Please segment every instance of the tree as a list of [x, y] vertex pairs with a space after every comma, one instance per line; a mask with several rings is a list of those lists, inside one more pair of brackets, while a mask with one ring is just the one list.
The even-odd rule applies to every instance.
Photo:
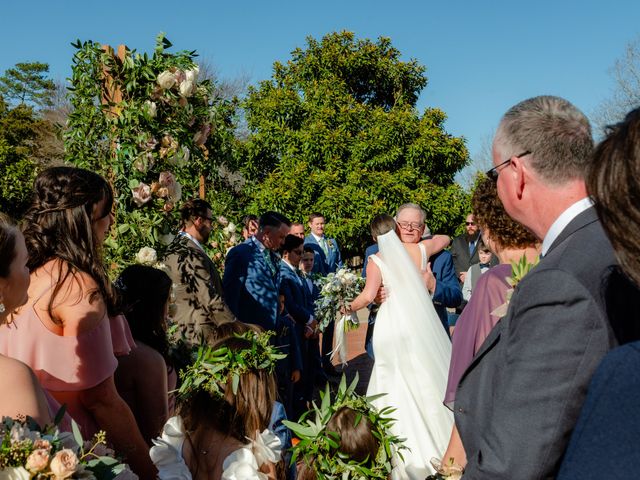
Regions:
[[5, 75], [0, 78], [0, 93], [7, 99], [12, 99], [17, 101], [21, 104], [28, 104], [36, 106], [48, 106], [52, 105], [52, 97], [56, 88], [55, 83], [47, 77], [49, 70], [49, 64], [38, 62], [25, 62], [16, 64], [15, 68], [6, 70]]
[[112, 183], [116, 200], [116, 232], [107, 241], [107, 256], [115, 270], [133, 261], [136, 254], [142, 247], [152, 247], [161, 255], [178, 226], [178, 210], [182, 197], [196, 197], [200, 191], [200, 178], [205, 179], [209, 199], [217, 195], [210, 189], [217, 177], [217, 166], [233, 155], [233, 128], [234, 102], [216, 97], [212, 81], [200, 79], [194, 51], [167, 52], [172, 44], [160, 33], [153, 55], [143, 54], [127, 48], [117, 55], [105, 50], [98, 43], [77, 41], [73, 46], [77, 49], [73, 59], [70, 100], [73, 108], [68, 117], [68, 128], [65, 134], [65, 153], [70, 163], [99, 172]]
[[611, 73], [614, 80], [614, 87], [611, 96], [602, 102], [592, 117], [597, 128], [597, 133], [602, 133], [606, 127], [622, 121], [628, 112], [636, 108], [640, 107], [640, 36], [626, 45], [625, 53], [623, 57], [616, 60], [611, 70]]
[[429, 216], [429, 225], [433, 231], [443, 231], [462, 220], [467, 204], [466, 194], [454, 181], [454, 175], [469, 161], [464, 139], [451, 136], [444, 129], [445, 113], [436, 108], [427, 108], [421, 116], [415, 107], [420, 92], [427, 84], [423, 66], [412, 60], [405, 62], [387, 38], [357, 40], [351, 32], [330, 33], [319, 41], [308, 37], [306, 49], [295, 49], [286, 65], [275, 62], [273, 77], [250, 90], [244, 105], [250, 134], [245, 146], [244, 162], [236, 166], [249, 181], [250, 211], [259, 212], [269, 209], [279, 210], [300, 221], [313, 211], [323, 212], [329, 220], [328, 233], [337, 237], [347, 255], [360, 254], [369, 240], [368, 223], [375, 214], [392, 212], [402, 203], [412, 201], [424, 206]]

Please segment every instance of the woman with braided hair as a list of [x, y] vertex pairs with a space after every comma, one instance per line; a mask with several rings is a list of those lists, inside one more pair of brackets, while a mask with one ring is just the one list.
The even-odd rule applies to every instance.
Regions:
[[104, 178], [88, 170], [70, 167], [52, 167], [41, 172], [35, 180], [33, 202], [25, 216], [23, 230], [28, 252], [27, 266], [30, 272], [29, 300], [17, 313], [12, 323], [0, 331], [0, 352], [23, 362], [31, 367], [45, 390], [61, 404], [67, 404], [67, 410], [80, 426], [84, 437], [89, 438], [99, 430], [104, 430], [117, 451], [125, 456], [133, 469], [141, 478], [152, 478], [156, 473], [147, 453], [147, 448], [130, 409], [117, 392], [113, 377], [117, 364], [113, 345], [128, 345], [128, 338], [112, 338], [109, 313], [113, 312], [114, 294], [101, 257], [101, 247], [113, 222], [111, 211], [113, 200], [111, 188]]

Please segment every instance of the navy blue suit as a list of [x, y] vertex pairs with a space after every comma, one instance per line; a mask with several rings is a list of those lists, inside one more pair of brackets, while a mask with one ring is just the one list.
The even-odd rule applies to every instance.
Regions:
[[589, 386], [589, 390], [560, 469], [557, 480], [578, 480], [625, 479], [640, 478], [640, 385], [640, 342], [635, 342], [616, 348], [607, 354], [597, 369]]
[[329, 273], [336, 272], [336, 270], [342, 266], [341, 254], [336, 240], [325, 236], [328, 246], [328, 256], [324, 251], [313, 235], [308, 235], [304, 240], [304, 246], [310, 246], [314, 251], [314, 262], [313, 273], [318, 273], [325, 276]]
[[280, 276], [281, 282], [280, 287], [280, 291], [285, 297], [285, 307], [287, 311], [293, 318], [297, 325], [301, 325], [303, 330], [311, 315], [313, 316], [313, 307], [310, 308], [310, 304], [307, 295], [308, 290], [303, 284], [305, 281], [298, 273], [282, 261], [280, 265]]
[[[304, 241], [304, 245], [310, 246], [314, 251], [314, 262], [313, 273], [318, 273], [325, 276], [330, 273], [336, 272], [338, 268], [342, 267], [342, 261], [340, 251], [336, 239], [325, 237], [328, 244], [328, 254], [326, 254], [313, 235], [309, 234]], [[327, 326], [322, 336], [322, 343], [323, 365], [326, 368], [331, 366], [330, 353], [333, 347], [334, 329], [334, 322], [332, 321]]]
[[254, 242], [252, 237], [243, 243], [231, 249], [226, 258], [223, 279], [224, 301], [237, 319], [245, 323], [257, 324], [266, 330], [276, 331], [276, 325], [278, 314], [278, 300], [280, 281], [279, 259], [273, 252], [269, 252], [275, 272], [269, 267], [258, 245]]

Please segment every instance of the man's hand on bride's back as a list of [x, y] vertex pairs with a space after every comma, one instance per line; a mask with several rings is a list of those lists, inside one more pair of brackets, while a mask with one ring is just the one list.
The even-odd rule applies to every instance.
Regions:
[[374, 303], [380, 305], [386, 301], [387, 297], [387, 293], [383, 285], [381, 285], [376, 294], [376, 296], [374, 299]]

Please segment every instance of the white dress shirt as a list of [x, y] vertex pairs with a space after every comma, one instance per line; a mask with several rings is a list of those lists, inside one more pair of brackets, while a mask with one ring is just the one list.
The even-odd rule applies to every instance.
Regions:
[[570, 222], [580, 214], [592, 206], [593, 202], [590, 197], [586, 197], [573, 204], [562, 213], [553, 223], [545, 236], [542, 244], [541, 255], [544, 256], [553, 243]]

